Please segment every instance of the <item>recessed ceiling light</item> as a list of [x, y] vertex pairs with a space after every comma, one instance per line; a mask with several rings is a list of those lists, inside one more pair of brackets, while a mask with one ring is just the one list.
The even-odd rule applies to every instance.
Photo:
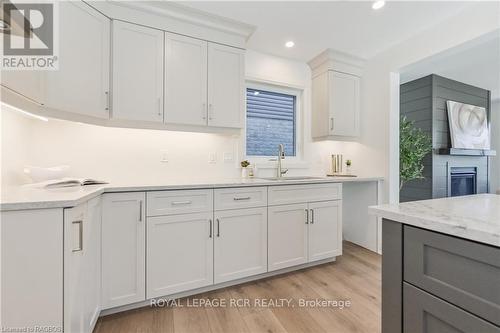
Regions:
[[295, 44], [293, 41], [289, 41], [287, 42], [286, 42], [285, 46], [288, 48], [292, 48]]
[[385, 1], [384, 1], [378, 0], [380, 1], [375, 1], [372, 5], [372, 9], [377, 10], [383, 7], [384, 7], [385, 3]]

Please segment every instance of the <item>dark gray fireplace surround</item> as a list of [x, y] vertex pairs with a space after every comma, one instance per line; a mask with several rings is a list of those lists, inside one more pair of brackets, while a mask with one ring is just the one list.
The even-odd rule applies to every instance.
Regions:
[[432, 74], [428, 76], [400, 85], [400, 113], [405, 116], [425, 132], [432, 136], [432, 143], [433, 151], [425, 160], [424, 175], [426, 179], [413, 181], [403, 186], [400, 195], [400, 202], [446, 197], [452, 195], [452, 185], [458, 186], [458, 180], [451, 175], [455, 171], [475, 171], [474, 180], [475, 184], [471, 185], [470, 177], [466, 180], [461, 181], [461, 192], [466, 186], [469, 191], [472, 185], [476, 193], [487, 193], [489, 189], [489, 171], [490, 167], [489, 156], [480, 156], [489, 152], [478, 152], [475, 156], [465, 155], [459, 152], [455, 156], [451, 146], [446, 101], [450, 100], [485, 107], [490, 119], [490, 91]]

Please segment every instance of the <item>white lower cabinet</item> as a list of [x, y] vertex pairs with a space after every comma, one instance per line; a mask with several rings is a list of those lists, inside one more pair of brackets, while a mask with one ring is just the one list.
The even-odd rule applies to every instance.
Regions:
[[101, 206], [100, 198], [97, 197], [82, 205], [64, 210], [64, 332], [92, 332], [100, 312], [100, 269], [101, 265], [100, 258]]
[[338, 256], [342, 254], [342, 225], [341, 221], [342, 213], [342, 201], [336, 201], [318, 202], [309, 204], [308, 247], [308, 260], [309, 262]]
[[267, 272], [267, 210], [265, 206], [261, 208], [255, 208], [220, 211], [215, 213], [215, 226], [214, 261], [215, 265], [214, 276], [215, 283], [220, 283]]
[[145, 237], [146, 228], [145, 213], [145, 192], [130, 192], [128, 193], [109, 193], [103, 195], [102, 234], [102, 309], [115, 307], [145, 300], [145, 252], [146, 248]]
[[269, 238], [268, 245], [268, 265], [269, 271], [271, 271], [306, 263], [308, 259], [307, 254], [308, 245], [307, 242], [308, 236], [307, 232], [306, 215], [308, 210], [308, 206], [305, 202], [304, 204], [296, 204], [268, 207], [269, 218], [268, 225]]
[[341, 200], [274, 206], [269, 207], [269, 236], [268, 249], [269, 271], [277, 270], [323, 259], [332, 258], [342, 254], [342, 223]]
[[213, 227], [212, 212], [164, 216], [148, 217], [147, 237], [148, 241], [147, 250], [147, 298], [158, 297], [207, 286], [213, 284]]

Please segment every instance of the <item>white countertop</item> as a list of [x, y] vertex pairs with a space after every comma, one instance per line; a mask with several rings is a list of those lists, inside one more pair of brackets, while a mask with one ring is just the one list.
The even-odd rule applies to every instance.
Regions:
[[26, 186], [22, 186], [2, 188], [0, 203], [0, 211], [73, 207], [105, 192], [122, 192], [168, 190], [195, 189], [206, 188], [221, 188], [251, 186], [262, 186], [303, 184], [328, 183], [367, 182], [384, 180], [382, 177], [322, 177], [317, 179], [289, 180], [284, 180], [276, 181], [256, 178], [246, 179], [221, 179], [199, 180], [165, 180], [152, 183], [135, 183], [131, 182], [123, 183], [113, 183], [101, 185], [85, 186], [51, 189], [43, 189]]
[[370, 213], [386, 219], [446, 234], [500, 247], [500, 195], [490, 194], [480, 194], [476, 195], [409, 202], [398, 204], [374, 206], [369, 208]]

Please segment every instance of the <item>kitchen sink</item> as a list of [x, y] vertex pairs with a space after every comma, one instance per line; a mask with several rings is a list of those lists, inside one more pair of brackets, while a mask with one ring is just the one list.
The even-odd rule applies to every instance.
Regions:
[[259, 179], [269, 180], [274, 181], [291, 181], [310, 180], [320, 180], [325, 178], [323, 177], [303, 176], [292, 176], [288, 177], [279, 177], [281, 178], [275, 177], [260, 177]]

